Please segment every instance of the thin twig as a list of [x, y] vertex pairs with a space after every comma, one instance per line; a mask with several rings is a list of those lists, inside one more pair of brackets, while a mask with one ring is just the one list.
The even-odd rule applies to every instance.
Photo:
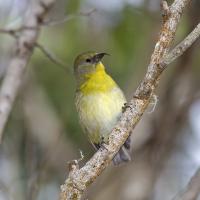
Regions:
[[[41, 25], [48, 26], [53, 26], [61, 24], [66, 22], [72, 19], [79, 17], [86, 17], [90, 16], [98, 10], [95, 8], [91, 10], [86, 12], [80, 12], [76, 14], [71, 14], [66, 16], [61, 19], [58, 19], [54, 20], [50, 19], [46, 21], [41, 21]], [[39, 27], [23, 26], [25, 25], [21, 26], [17, 28], [0, 28], [0, 33], [12, 35], [10, 36], [14, 36], [24, 30], [28, 29], [33, 30], [38, 28]]]
[[[69, 67], [70, 66], [66, 66], [66, 64], [62, 61], [60, 60], [52, 53], [45, 47], [39, 43], [37, 41], [34, 46], [38, 48], [47, 58], [55, 64], [57, 65], [62, 69], [67, 72], [70, 72]], [[18, 36], [18, 32], [21, 32], [23, 30], [29, 29], [31, 28], [29, 27], [20, 27], [22, 28], [14, 29], [0, 29], [0, 33], [4, 33], [9, 35], [15, 38], [16, 39], [18, 39], [19, 35]], [[32, 28], [30, 29], [35, 29], [36, 28]]]
[[79, 17], [86, 17], [90, 16], [95, 12], [98, 10], [95, 8], [87, 12], [82, 12], [75, 14], [71, 14], [66, 16], [61, 19], [53, 20], [51, 19], [47, 21], [43, 22], [43, 25], [48, 26], [53, 26], [57, 25], [62, 24], [72, 19]]
[[51, 61], [57, 65], [62, 69], [67, 72], [68, 72], [70, 71], [68, 66], [66, 66], [66, 64], [62, 61], [60, 60], [54, 55], [45, 47], [39, 43], [37, 41], [35, 44], [35, 48], [36, 47], [41, 50], [42, 53]]

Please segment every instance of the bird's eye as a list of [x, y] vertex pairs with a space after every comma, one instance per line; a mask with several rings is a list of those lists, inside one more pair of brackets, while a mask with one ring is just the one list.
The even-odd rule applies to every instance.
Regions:
[[90, 63], [91, 61], [92, 60], [88, 58], [87, 57], [86, 62]]

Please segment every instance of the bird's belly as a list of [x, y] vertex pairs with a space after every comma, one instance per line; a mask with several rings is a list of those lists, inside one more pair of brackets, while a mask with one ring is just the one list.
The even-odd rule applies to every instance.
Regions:
[[90, 138], [91, 142], [98, 144], [102, 142], [102, 141], [107, 142], [109, 134], [116, 123], [122, 111], [122, 107], [125, 103], [125, 99], [121, 91], [117, 89], [109, 92], [102, 92], [84, 95], [80, 94], [76, 97], [76, 104], [79, 115], [81, 125]]

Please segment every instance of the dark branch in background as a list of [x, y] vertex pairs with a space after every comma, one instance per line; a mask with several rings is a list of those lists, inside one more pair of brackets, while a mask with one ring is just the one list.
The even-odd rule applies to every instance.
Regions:
[[69, 66], [65, 66], [67, 65], [62, 61], [60, 60], [54, 55], [46, 48], [44, 46], [37, 42], [36, 44], [35, 42], [35, 47], [37, 47], [47, 58], [55, 64], [57, 65], [62, 69], [67, 72], [70, 72], [69, 68], [70, 70]]
[[[34, 45], [34, 47], [36, 47], [51, 61], [55, 64], [62, 68], [64, 71], [69, 72], [70, 72], [69, 67], [70, 66], [66, 66], [66, 64], [62, 61], [57, 58], [54, 54], [50, 52], [47, 48], [40, 44], [41, 43], [36, 42]], [[16, 39], [18, 39], [19, 35], [19, 31], [20, 32], [23, 30], [30, 29], [30, 27], [22, 27], [18, 29], [0, 29], [0, 33], [7, 34], [8, 34]], [[33, 29], [32, 27], [31, 29]]]
[[188, 184], [184, 190], [178, 194], [176, 196], [173, 200], [196, 200], [198, 197], [200, 193], [200, 168], [199, 168], [190, 180]]

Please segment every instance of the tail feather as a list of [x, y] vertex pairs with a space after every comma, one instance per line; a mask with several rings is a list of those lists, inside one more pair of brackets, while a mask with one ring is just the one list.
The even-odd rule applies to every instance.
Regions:
[[120, 149], [118, 153], [117, 153], [113, 159], [113, 161], [114, 165], [118, 165], [124, 162], [129, 162], [131, 160], [130, 153], [130, 146], [131, 142], [130, 135], [129, 137], [124, 144]]

